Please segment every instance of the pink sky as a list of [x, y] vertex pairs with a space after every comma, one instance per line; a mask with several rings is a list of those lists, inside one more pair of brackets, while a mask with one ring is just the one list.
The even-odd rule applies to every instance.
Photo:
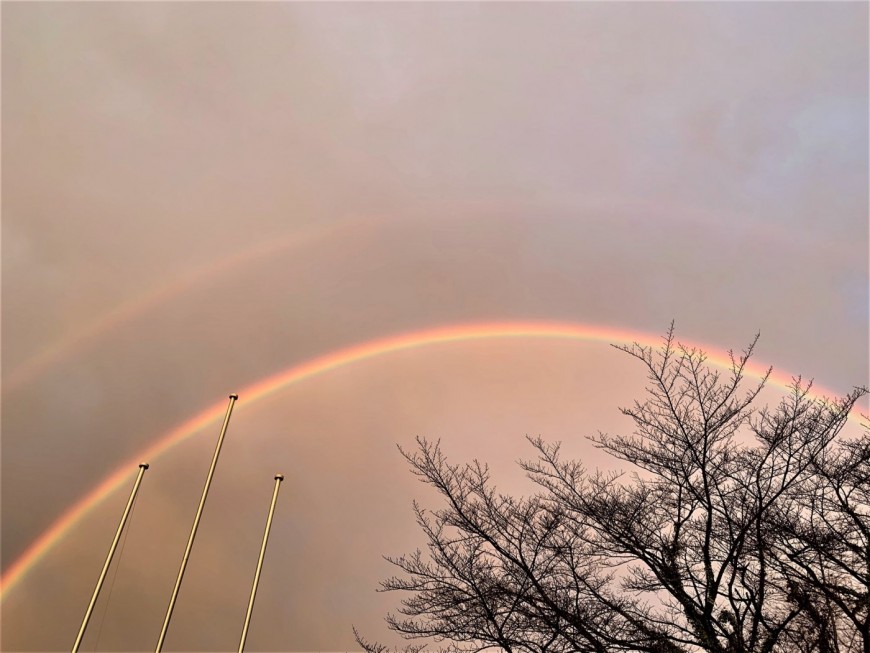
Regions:
[[[599, 4], [4, 3], [2, 19], [2, 277], [2, 567], [6, 571], [50, 525], [121, 463], [223, 396], [300, 362], [361, 342], [439, 325], [498, 320], [552, 320], [658, 334], [674, 319], [681, 337], [737, 350], [761, 330], [759, 359], [841, 392], [868, 380], [868, 8], [866, 3]], [[381, 616], [396, 600], [373, 592], [388, 571], [379, 557], [422, 546], [408, 506], [421, 493], [393, 448], [418, 436], [442, 437], [450, 456], [491, 458], [507, 488], [525, 488], [511, 461], [527, 454], [526, 433], [564, 440], [591, 465], [608, 464], [587, 447], [584, 436], [625, 426], [616, 409], [639, 396], [642, 371], [604, 344], [527, 341], [469, 342], [391, 354], [298, 384], [247, 410], [241, 397], [167, 643], [167, 650], [224, 650], [236, 646], [275, 471], [286, 473], [248, 650], [345, 650], [354, 647], [350, 624], [382, 635]], [[156, 640], [217, 432], [215, 426], [156, 461], [146, 475], [99, 639], [99, 650], [144, 650]], [[126, 485], [87, 517], [2, 600], [3, 650], [63, 650], [72, 643], [129, 489]], [[98, 627], [92, 625], [85, 646], [96, 644]]]

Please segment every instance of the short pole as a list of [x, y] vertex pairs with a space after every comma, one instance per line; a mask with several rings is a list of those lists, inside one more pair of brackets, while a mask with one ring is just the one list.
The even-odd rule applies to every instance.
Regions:
[[85, 632], [97, 600], [124, 528], [128, 519], [145, 471], [149, 468], [149, 463], [140, 463], [138, 473], [135, 482], [107, 556], [82, 622], [80, 629], [72, 649], [72, 653], [76, 653], [79, 649]]
[[239, 653], [243, 653], [248, 632], [256, 594], [258, 587], [260, 577], [265, 553], [274, 513], [280, 485], [284, 478], [283, 474], [278, 474], [274, 477], [275, 484], [259, 556], [249, 601], [240, 642], [239, 647]]

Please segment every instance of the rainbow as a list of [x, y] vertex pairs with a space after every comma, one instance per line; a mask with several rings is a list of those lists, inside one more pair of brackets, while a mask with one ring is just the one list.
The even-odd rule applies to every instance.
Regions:
[[291, 249], [297, 249], [330, 237], [354, 234], [360, 229], [368, 229], [376, 224], [373, 220], [361, 218], [346, 220], [297, 232], [290, 236], [267, 241], [194, 269], [185, 274], [172, 279], [120, 304], [78, 328], [70, 331], [62, 338], [52, 343], [8, 373], [3, 381], [3, 393], [8, 393], [22, 385], [32, 381], [52, 365], [75, 352], [76, 348], [85, 346], [103, 334], [133, 320], [199, 285], [212, 281], [250, 263], [273, 256]]
[[[526, 338], [615, 343], [636, 343], [649, 346], [659, 346], [662, 338], [639, 332], [572, 323], [525, 322], [498, 322], [451, 325], [399, 334], [347, 347], [298, 364], [263, 379], [239, 391], [240, 398], [248, 404], [261, 400], [291, 385], [348, 365], [399, 351], [450, 343], [497, 339]], [[151, 446], [120, 466], [91, 491], [70, 508], [41, 535], [8, 569], [0, 581], [0, 600], [4, 599], [51, 549], [58, 544], [76, 523], [122, 485], [135, 471], [139, 461], [146, 460], [150, 462], [181, 442], [187, 439], [222, 417], [226, 406], [223, 400], [204, 410], [172, 429]], [[704, 345], [682, 341], [686, 345], [708, 351], [708, 361], [718, 366], [729, 367], [731, 362], [726, 355]], [[780, 373], [771, 376], [770, 383], [786, 388], [792, 381], [791, 376]], [[747, 367], [748, 375], [760, 377], [767, 369], [755, 364]], [[815, 385], [814, 396], [835, 395]]]
[[[77, 348], [85, 347], [99, 336], [134, 320], [151, 310], [200, 285], [213, 281], [250, 263], [330, 238], [357, 235], [390, 224], [386, 219], [376, 219], [365, 216], [353, 216], [339, 221], [307, 227], [288, 236], [268, 240], [186, 272], [121, 303], [76, 328], [71, 329], [58, 340], [41, 349], [38, 354], [22, 362], [4, 376], [2, 391], [7, 394], [41, 375], [52, 365], [74, 354]], [[641, 202], [620, 200], [610, 197], [603, 197], [595, 200], [585, 197], [584, 206], [591, 211], [613, 210], [615, 206], [626, 213], [671, 220], [675, 219], [672, 212], [663, 213], [656, 206]], [[478, 211], [493, 212], [498, 208], [476, 203], [469, 208]], [[694, 225], [704, 213], [695, 209], [688, 212]], [[576, 198], [567, 198], [565, 202], [571, 205]], [[723, 216], [720, 221], [729, 222], [729, 216]]]

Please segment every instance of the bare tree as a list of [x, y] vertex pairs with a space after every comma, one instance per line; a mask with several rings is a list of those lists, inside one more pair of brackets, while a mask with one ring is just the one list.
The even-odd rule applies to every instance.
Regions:
[[789, 490], [788, 500], [777, 506], [771, 517], [772, 528], [780, 535], [772, 543], [771, 551], [782, 574], [789, 579], [794, 597], [804, 608], [820, 640], [819, 649], [825, 653], [859, 650], [870, 653], [870, 437], [860, 439], [836, 442], [815, 457], [803, 478]]
[[[809, 396], [810, 385], [795, 378], [789, 393], [775, 409], [754, 406], [768, 376], [745, 390], [746, 367], [758, 337], [722, 371], [710, 367], [703, 352], [678, 345], [670, 329], [659, 349], [638, 345], [618, 347], [641, 362], [647, 370], [646, 398], [621, 411], [636, 424], [633, 435], [599, 435], [590, 439], [598, 447], [634, 467], [631, 474], [588, 473], [579, 462], [561, 459], [559, 445], [530, 438], [539, 458], [520, 464], [541, 489], [533, 497], [517, 498], [497, 493], [484, 463], [450, 464], [438, 444], [419, 439], [415, 451], [401, 450], [415, 475], [439, 492], [444, 506], [431, 512], [414, 505], [417, 521], [427, 540], [427, 551], [388, 559], [400, 572], [382, 583], [382, 590], [404, 593], [398, 613], [387, 615], [388, 627], [410, 642], [404, 649], [415, 653], [433, 641], [447, 651], [472, 652], [490, 648], [537, 653], [635, 651], [653, 653], [703, 651], [722, 653], [801, 651], [870, 653], [868, 586], [870, 579], [870, 518], [868, 514], [870, 434], [845, 443], [838, 437], [855, 403], [867, 391], [860, 387], [841, 399], [819, 400]], [[370, 653], [385, 653], [389, 648], [357, 634], [358, 643]]]

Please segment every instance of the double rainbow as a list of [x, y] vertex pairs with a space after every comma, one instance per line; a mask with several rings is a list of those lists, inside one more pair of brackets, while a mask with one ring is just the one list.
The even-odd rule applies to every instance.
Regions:
[[[659, 337], [633, 331], [570, 323], [521, 321], [462, 324], [439, 327], [395, 335], [347, 347], [290, 367], [240, 390], [240, 398], [250, 405], [291, 385], [348, 365], [399, 351], [450, 343], [480, 340], [524, 338], [616, 343], [636, 342], [642, 345], [656, 346], [662, 344]], [[156, 459], [177, 444], [189, 438], [222, 417], [226, 403], [221, 400], [172, 429], [151, 446], [120, 466], [91, 491], [71, 507], [40, 536], [8, 569], [0, 581], [0, 599], [6, 598], [36, 564], [69, 533], [75, 524], [123, 484], [135, 471], [139, 461]], [[721, 367], [730, 367], [728, 356], [704, 345], [682, 341], [688, 346], [698, 347], [708, 353], [708, 362]], [[772, 375], [769, 382], [785, 388], [793, 381], [791, 376], [781, 373]], [[758, 377], [766, 371], [765, 367], [749, 364], [747, 374]], [[813, 396], [834, 396], [830, 392], [815, 386]]]

